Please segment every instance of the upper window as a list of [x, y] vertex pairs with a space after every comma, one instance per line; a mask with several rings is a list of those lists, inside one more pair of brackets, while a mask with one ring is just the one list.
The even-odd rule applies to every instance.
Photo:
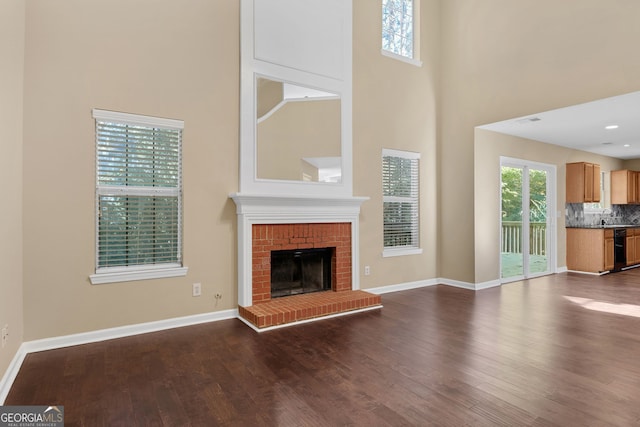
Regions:
[[419, 153], [385, 149], [382, 154], [383, 176], [383, 223], [384, 255], [388, 256], [420, 253], [419, 230]]
[[420, 65], [415, 55], [416, 49], [415, 43], [417, 39], [416, 34], [416, 24], [415, 20], [416, 12], [414, 5], [414, 0], [382, 0], [382, 53], [389, 53], [398, 57]]
[[182, 265], [182, 203], [181, 146], [183, 121], [98, 110], [93, 110], [93, 115], [96, 120], [97, 172], [96, 195], [96, 274], [91, 276], [92, 283], [102, 283], [186, 275], [186, 269]]

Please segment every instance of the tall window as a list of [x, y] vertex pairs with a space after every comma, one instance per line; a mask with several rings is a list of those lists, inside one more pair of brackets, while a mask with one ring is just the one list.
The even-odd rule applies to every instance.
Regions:
[[383, 179], [383, 224], [384, 256], [399, 255], [419, 252], [419, 165], [420, 153], [384, 149], [382, 153]]
[[386, 51], [405, 58], [414, 59], [414, 0], [382, 0], [382, 46], [383, 52]]
[[98, 110], [93, 110], [96, 126], [97, 165], [96, 210], [96, 274], [91, 277], [92, 283], [99, 283], [185, 275], [187, 270], [182, 267], [182, 198], [181, 155], [182, 121]]

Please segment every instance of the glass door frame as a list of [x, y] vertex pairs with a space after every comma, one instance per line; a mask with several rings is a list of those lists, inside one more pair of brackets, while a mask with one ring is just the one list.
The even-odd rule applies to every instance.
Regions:
[[[502, 278], [502, 191], [500, 191], [499, 202], [500, 223], [499, 230], [499, 269], [500, 283], [507, 283], [557, 273], [557, 218], [560, 213], [556, 211], [557, 166], [555, 165], [501, 156], [499, 169], [500, 179], [500, 189], [502, 185], [502, 167], [509, 167], [523, 169], [522, 184], [522, 237], [523, 275]], [[529, 187], [529, 173], [530, 169], [547, 171], [546, 190], [546, 200], [547, 204], [546, 215], [546, 233], [547, 271], [530, 274], [530, 247], [530, 213], [529, 204], [530, 200]]]

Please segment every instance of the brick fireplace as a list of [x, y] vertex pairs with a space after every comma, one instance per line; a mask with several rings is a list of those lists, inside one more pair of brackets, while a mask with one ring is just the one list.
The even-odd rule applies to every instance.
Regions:
[[[257, 330], [310, 319], [381, 307], [379, 296], [359, 290], [358, 259], [358, 220], [360, 204], [367, 198], [348, 197], [338, 198], [271, 196], [235, 194], [231, 196], [237, 205], [238, 223], [238, 310], [241, 319]], [[271, 298], [271, 251], [311, 248], [335, 248], [332, 263], [332, 290], [312, 293]]]
[[252, 296], [253, 304], [259, 304], [271, 300], [271, 252], [280, 250], [322, 248], [335, 248], [332, 263], [332, 290], [337, 292], [351, 289], [352, 264], [351, 251], [351, 223], [306, 223], [304, 224], [254, 224], [252, 228]]

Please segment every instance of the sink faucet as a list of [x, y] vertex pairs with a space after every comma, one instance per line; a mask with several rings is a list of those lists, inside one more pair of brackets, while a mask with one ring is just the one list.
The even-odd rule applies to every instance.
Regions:
[[606, 225], [605, 215], [607, 215], [607, 214], [612, 218], [613, 218], [613, 214], [612, 209], [608, 208], [604, 208], [602, 211], [601, 215], [600, 213], [601, 220], [601, 224], [602, 226]]

